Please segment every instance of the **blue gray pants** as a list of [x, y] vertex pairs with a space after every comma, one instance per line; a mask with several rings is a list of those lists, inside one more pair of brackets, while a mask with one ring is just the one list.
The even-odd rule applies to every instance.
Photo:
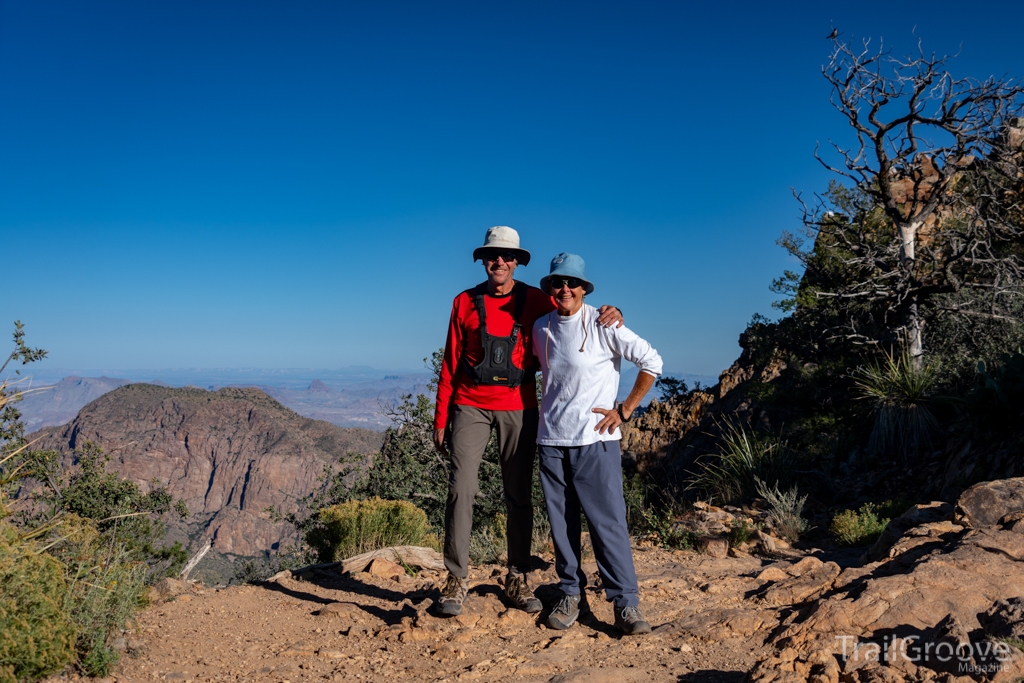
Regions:
[[627, 526], [621, 464], [621, 453], [618, 441], [601, 441], [591, 445], [572, 447], [539, 445], [540, 476], [551, 526], [556, 558], [556, 569], [563, 594], [578, 595], [586, 585], [586, 578], [581, 567], [581, 510], [586, 517], [598, 567], [608, 599], [618, 608], [639, 605], [638, 587]]

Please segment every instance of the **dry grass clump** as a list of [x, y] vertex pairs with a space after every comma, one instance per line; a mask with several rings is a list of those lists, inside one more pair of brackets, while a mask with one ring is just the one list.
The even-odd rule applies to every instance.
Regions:
[[306, 533], [306, 541], [317, 553], [320, 562], [334, 562], [368, 551], [396, 545], [419, 545], [428, 531], [427, 514], [409, 501], [387, 500], [375, 497], [363, 500], [353, 500], [321, 509], [317, 516], [317, 524]]

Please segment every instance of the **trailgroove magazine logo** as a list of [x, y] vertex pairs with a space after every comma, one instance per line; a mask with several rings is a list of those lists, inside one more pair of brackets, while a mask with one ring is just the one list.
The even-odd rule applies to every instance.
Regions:
[[1012, 658], [1014, 647], [1006, 642], [991, 640], [957, 643], [947, 639], [928, 641], [916, 635], [904, 637], [888, 636], [881, 638], [881, 643], [873, 641], [859, 642], [855, 635], [839, 635], [834, 637], [841, 642], [841, 654], [847, 665], [875, 661], [898, 666], [900, 660], [933, 669], [973, 674], [989, 674], [1001, 671], [1004, 664]]

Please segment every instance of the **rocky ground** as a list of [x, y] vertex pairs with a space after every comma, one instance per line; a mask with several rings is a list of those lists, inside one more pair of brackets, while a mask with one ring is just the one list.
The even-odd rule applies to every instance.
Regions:
[[[138, 617], [136, 628], [120, 644], [127, 653], [113, 676], [119, 681], [415, 681], [501, 680], [599, 683], [605, 681], [716, 681], [861, 683], [1017, 681], [1024, 671], [1024, 478], [975, 485], [955, 505], [939, 502], [916, 506], [895, 521], [874, 547], [842, 553], [787, 549], [785, 544], [763, 538], [738, 550], [710, 541], [701, 551], [670, 551], [641, 545], [634, 550], [644, 609], [655, 630], [647, 636], [622, 637], [613, 629], [611, 607], [603, 601], [594, 564], [584, 565], [593, 581], [587, 592], [594, 614], [566, 632], [548, 630], [540, 619], [506, 607], [500, 594], [501, 567], [483, 565], [472, 570], [470, 595], [463, 616], [440, 620], [431, 613], [443, 573], [427, 569], [412, 576], [396, 564], [377, 558], [360, 572], [341, 574], [337, 566], [284, 574], [262, 585], [210, 589], [165, 579], [155, 602]], [[549, 610], [557, 598], [549, 555], [532, 575], [536, 592]], [[727, 513], [707, 506], [700, 512], [706, 523]]]
[[[649, 636], [623, 638], [612, 628], [612, 610], [598, 590], [588, 590], [594, 616], [564, 633], [546, 629], [536, 617], [506, 607], [500, 596], [501, 567], [485, 566], [472, 570], [470, 596], [463, 615], [450, 620], [433, 617], [430, 608], [443, 575], [433, 572], [389, 577], [362, 572], [347, 578], [320, 572], [308, 581], [282, 578], [265, 585], [195, 590], [149, 608], [139, 617], [139, 633], [127, 639], [129, 651], [115, 675], [119, 681], [315, 680], [350, 681], [425, 680], [620, 681], [740, 681], [757, 660], [769, 653], [763, 641], [778, 618], [778, 609], [752, 605], [749, 596], [763, 586], [764, 560], [751, 558], [714, 558], [689, 551], [672, 552], [651, 548], [635, 552], [644, 608], [655, 629]], [[555, 600], [553, 568], [533, 572], [538, 595], [549, 605]], [[793, 562], [776, 563], [781, 572]]]

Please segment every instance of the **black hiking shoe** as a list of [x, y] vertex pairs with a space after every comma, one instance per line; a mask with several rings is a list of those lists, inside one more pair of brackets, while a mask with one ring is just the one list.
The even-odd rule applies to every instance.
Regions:
[[651, 632], [651, 626], [645, 619], [638, 606], [629, 606], [615, 609], [615, 627], [625, 635], [636, 635], [647, 634]]
[[439, 607], [438, 611], [441, 616], [456, 616], [462, 613], [462, 607], [468, 593], [468, 580], [459, 578], [454, 575], [449, 573], [444, 586], [441, 591], [441, 596], [438, 602]]
[[528, 585], [526, 575], [521, 573], [510, 570], [505, 578], [504, 589], [504, 594], [515, 607], [529, 614], [539, 613], [542, 609], [542, 603], [533, 593]]
[[550, 628], [557, 630], [565, 630], [571, 627], [578, 619], [583, 614], [589, 613], [589, 607], [585, 597], [582, 595], [563, 595], [546, 620], [546, 625]]

